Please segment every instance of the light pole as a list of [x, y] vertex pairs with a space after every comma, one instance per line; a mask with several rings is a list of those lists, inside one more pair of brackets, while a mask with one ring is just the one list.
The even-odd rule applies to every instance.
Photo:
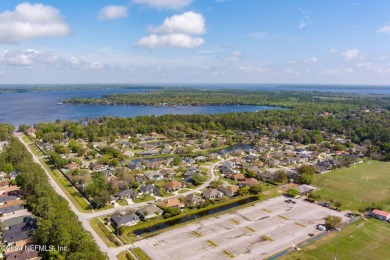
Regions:
[[337, 260], [338, 248], [338, 238], [339, 232], [342, 230], [339, 228], [335, 228], [336, 232], [337, 230], [336, 246], [335, 254], [334, 259]]

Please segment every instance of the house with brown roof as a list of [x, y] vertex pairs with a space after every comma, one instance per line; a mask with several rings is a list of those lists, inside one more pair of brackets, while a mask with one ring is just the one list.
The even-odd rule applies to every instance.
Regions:
[[0, 188], [9, 186], [9, 182], [6, 180], [2, 181], [0, 183]]
[[64, 166], [64, 168], [69, 170], [71, 171], [76, 170], [79, 166], [77, 163], [73, 162], [69, 163]]
[[238, 194], [239, 187], [235, 185], [233, 186], [224, 186], [222, 185], [218, 187], [218, 190], [224, 194], [225, 195], [229, 197], [232, 197]]
[[240, 187], [243, 186], [250, 186], [257, 185], [259, 183], [256, 179], [252, 178], [248, 178], [250, 179], [246, 179], [243, 181], [239, 181], [239, 185]]
[[172, 198], [162, 202], [161, 204], [160, 202], [160, 207], [179, 208], [183, 208], [184, 206], [184, 205], [180, 200], [176, 198]]
[[245, 175], [241, 173], [237, 174], [230, 173], [232, 174], [228, 174], [226, 177], [233, 180], [240, 181], [244, 181], [245, 179]]
[[212, 188], [209, 188], [205, 190], [202, 193], [202, 197], [206, 199], [212, 199], [221, 198], [223, 197], [223, 193], [217, 190]]
[[164, 187], [168, 192], [172, 192], [181, 188], [182, 188], [183, 184], [182, 183], [175, 180], [174, 180], [170, 182], [169, 182], [165, 184], [164, 183]]
[[204, 199], [197, 195], [193, 193], [188, 195], [184, 198], [184, 202], [186, 206], [190, 207], [194, 207], [204, 203], [205, 201]]

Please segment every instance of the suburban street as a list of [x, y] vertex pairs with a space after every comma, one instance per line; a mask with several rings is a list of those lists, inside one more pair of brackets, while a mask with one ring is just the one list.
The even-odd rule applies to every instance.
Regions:
[[[23, 139], [24, 134], [20, 133], [15, 133], [15, 135], [24, 145], [32, 156], [34, 161], [42, 167], [49, 179], [51, 185], [57, 193], [68, 201], [71, 210], [76, 214], [84, 229], [91, 233], [95, 241], [102, 251], [106, 253], [109, 259], [117, 259], [116, 255], [125, 250], [129, 249], [132, 245], [124, 245], [120, 247], [116, 248], [109, 248], [98, 235], [89, 224], [89, 220], [93, 218], [112, 214], [119, 210], [125, 210], [137, 208], [145, 206], [154, 202], [150, 201], [144, 202], [109, 209], [101, 211], [88, 213], [80, 212], [62, 190], [39, 160], [39, 159], [33, 152], [28, 144]], [[194, 189], [184, 193], [176, 195], [171, 196], [163, 199], [167, 199], [181, 196], [185, 196], [195, 192], [199, 192], [208, 186], [217, 177], [214, 173], [215, 167], [222, 161], [220, 161], [213, 164], [208, 167], [208, 178], [206, 182], [198, 187]]]

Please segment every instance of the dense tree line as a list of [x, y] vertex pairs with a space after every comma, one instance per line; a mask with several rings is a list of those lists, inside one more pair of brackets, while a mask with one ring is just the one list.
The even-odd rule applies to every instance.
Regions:
[[153, 132], [161, 133], [171, 138], [180, 138], [186, 136], [192, 138], [201, 137], [204, 130], [223, 134], [230, 138], [233, 131], [243, 131], [260, 129], [262, 134], [266, 134], [272, 131], [279, 131], [279, 137], [306, 144], [321, 143], [324, 139], [324, 133], [344, 134], [357, 144], [369, 142], [371, 147], [368, 155], [379, 152], [387, 154], [387, 159], [390, 159], [390, 98], [385, 96], [362, 96], [351, 94], [284, 92], [279, 93], [271, 92], [246, 91], [234, 90], [214, 92], [206, 91], [175, 91], [166, 90], [148, 93], [127, 95], [126, 97], [136, 98], [153, 103], [175, 96], [188, 95], [192, 100], [205, 99], [207, 104], [213, 100], [219, 99], [227, 104], [234, 99], [236, 103], [241, 99], [250, 104], [256, 98], [256, 104], [270, 104], [290, 107], [290, 110], [269, 110], [254, 112], [205, 115], [174, 115], [152, 116], [140, 116], [133, 118], [124, 118], [102, 117], [94, 119], [88, 119], [86, 125], [81, 122], [68, 122], [46, 123], [37, 125], [38, 130], [37, 135], [45, 141], [56, 142], [69, 138], [82, 138], [88, 141], [111, 140], [119, 135], [147, 134]]
[[367, 102], [367, 96], [361, 96], [354, 94], [307, 92], [291, 91], [276, 92], [278, 91], [250, 90], [225, 89], [213, 90], [189, 89], [165, 89], [149, 92], [107, 95], [99, 98], [74, 98], [64, 101], [65, 103], [80, 104], [85, 104], [140, 105], [152, 106], [167, 105], [239, 105], [275, 105], [287, 107], [291, 107], [297, 105], [297, 103], [318, 103], [337, 104], [341, 103], [362, 104], [366, 105], [380, 102], [381, 98], [369, 96], [370, 102]]
[[31, 156], [23, 145], [16, 139], [12, 139], [3, 153], [0, 154], [0, 162], [4, 162], [12, 165], [14, 169], [21, 171], [17, 178], [17, 183], [21, 190], [23, 197], [27, 203], [31, 211], [37, 217], [37, 227], [33, 237], [35, 243], [42, 245], [50, 245], [67, 247], [67, 251], [61, 252], [56, 251], [48, 252], [41, 251], [42, 259], [88, 259], [93, 260], [102, 259], [106, 259], [105, 255], [102, 253], [94, 242], [92, 236], [83, 229], [76, 216], [70, 209], [66, 200], [57, 194], [49, 184], [47, 177], [40, 166], [34, 163]]

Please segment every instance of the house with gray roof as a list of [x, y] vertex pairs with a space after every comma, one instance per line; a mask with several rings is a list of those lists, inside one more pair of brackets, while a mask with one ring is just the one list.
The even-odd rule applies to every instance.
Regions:
[[131, 189], [125, 189], [127, 190], [123, 190], [117, 193], [118, 198], [121, 199], [125, 199], [129, 198], [134, 199], [138, 197], [138, 193]]
[[0, 197], [0, 205], [6, 204], [8, 201], [17, 200], [20, 198], [16, 196], [6, 196], [4, 197]]
[[10, 207], [1, 208], [0, 211], [0, 215], [6, 216], [7, 215], [12, 214], [17, 211], [22, 210], [25, 208], [21, 206], [8, 206]]
[[153, 172], [148, 172], [143, 175], [149, 180], [152, 180], [157, 181], [162, 180], [164, 178], [163, 174], [159, 173], [161, 172], [155, 171], [151, 171]]
[[131, 214], [127, 215], [115, 215], [111, 217], [111, 220], [113, 224], [115, 227], [126, 226], [131, 226], [137, 224], [140, 220], [140, 218], [135, 214]]
[[152, 194], [157, 195], [158, 193], [158, 188], [152, 184], [147, 184], [149, 185], [142, 185], [139, 190], [140, 190], [140, 193], [145, 194]]
[[163, 210], [159, 208], [155, 205], [149, 205], [138, 209], [136, 212], [136, 214], [140, 216], [141, 219], [147, 219], [155, 217], [162, 214], [163, 212]]
[[2, 241], [3, 239], [3, 243], [10, 245], [17, 242], [30, 239], [32, 238], [32, 235], [33, 231], [31, 230], [27, 230], [29, 231], [23, 231], [6, 235], [3, 234]]

